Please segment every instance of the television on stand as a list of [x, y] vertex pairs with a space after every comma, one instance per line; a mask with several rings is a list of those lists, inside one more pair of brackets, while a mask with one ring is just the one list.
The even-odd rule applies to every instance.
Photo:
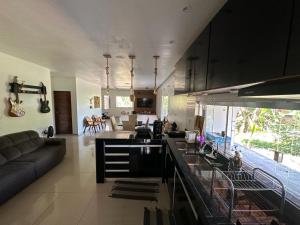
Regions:
[[137, 98], [137, 108], [152, 108], [153, 106], [153, 99], [151, 98]]

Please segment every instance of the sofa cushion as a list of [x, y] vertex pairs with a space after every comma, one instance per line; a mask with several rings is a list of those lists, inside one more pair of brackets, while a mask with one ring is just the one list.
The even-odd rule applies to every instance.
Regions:
[[44, 145], [44, 139], [39, 137], [38, 133], [34, 131], [23, 131], [25, 132], [14, 133], [16, 134], [7, 135], [8, 138], [12, 140], [13, 145], [22, 153], [20, 154], [26, 154], [32, 152], [36, 150], [43, 145]]
[[[45, 140], [44, 139], [39, 137], [38, 133], [34, 131], [25, 131], [21, 132], [7, 135], [0, 137], [0, 155], [2, 155], [7, 161], [11, 161], [14, 160], [24, 154], [27, 154], [32, 152], [36, 150], [45, 144]], [[0, 165], [2, 165], [7, 162], [0, 157]]]
[[9, 134], [5, 136], [7, 137], [12, 140], [12, 141], [15, 145], [18, 144], [22, 143], [29, 140], [34, 139], [40, 136], [38, 135], [39, 134], [35, 131], [28, 130], [30, 131], [26, 131], [15, 133]]
[[33, 139], [26, 141], [25, 141], [14, 146], [21, 152], [22, 156], [23, 154], [27, 154], [32, 152], [36, 150], [43, 145], [44, 145], [43, 139], [41, 138], [35, 138], [37, 139]]
[[8, 161], [13, 160], [21, 156], [21, 152], [16, 148], [13, 146], [13, 142], [8, 136], [10, 135], [8, 135], [0, 137], [0, 154], [8, 160]]
[[2, 203], [18, 192], [23, 188], [34, 181], [35, 179], [35, 175], [34, 168], [32, 163], [8, 163], [0, 167], [0, 203]]
[[36, 176], [39, 177], [46, 173], [49, 170], [56, 165], [63, 159], [64, 155], [64, 149], [62, 146], [58, 146], [52, 145], [54, 146], [48, 146], [46, 145], [36, 151], [33, 152], [25, 155], [23, 155], [12, 162], [30, 162], [34, 164]]
[[7, 161], [7, 160], [4, 156], [3, 157], [1, 153], [0, 155], [0, 166], [5, 164]]

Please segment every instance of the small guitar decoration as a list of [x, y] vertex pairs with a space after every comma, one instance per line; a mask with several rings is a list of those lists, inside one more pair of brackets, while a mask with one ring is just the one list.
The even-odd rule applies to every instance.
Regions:
[[43, 113], [49, 113], [50, 111], [49, 102], [46, 98], [47, 93], [46, 89], [46, 85], [45, 87], [43, 83], [42, 82], [41, 92], [44, 96], [44, 101], [41, 97], [40, 100], [41, 105], [40, 112]]
[[14, 82], [12, 83], [13, 93], [15, 94], [16, 98], [15, 100], [12, 100], [10, 97], [9, 100], [10, 107], [9, 112], [9, 116], [14, 117], [21, 117], [25, 115], [25, 112], [23, 108], [21, 107], [22, 101], [19, 100], [19, 96], [18, 92], [20, 87], [20, 84], [18, 84], [17, 77], [14, 77]]

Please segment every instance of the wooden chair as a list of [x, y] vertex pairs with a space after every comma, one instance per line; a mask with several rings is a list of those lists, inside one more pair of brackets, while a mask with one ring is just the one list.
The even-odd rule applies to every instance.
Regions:
[[130, 121], [122, 121], [123, 126], [123, 130], [126, 131], [135, 131], [136, 121], [132, 120]]
[[91, 131], [91, 128], [96, 134], [97, 130], [96, 131], [97, 124], [96, 126], [93, 119], [89, 117], [85, 117], [84, 120], [84, 129], [83, 133], [85, 133], [87, 127], [88, 129], [89, 127], [89, 131]]
[[102, 118], [100, 118], [101, 120], [101, 125], [102, 129], [106, 128], [106, 120]]
[[148, 116], [145, 126], [145, 128], [148, 128], [149, 126], [149, 118]]
[[116, 121], [115, 116], [112, 116], [111, 118], [111, 122], [112, 130], [115, 131], [117, 130], [117, 125]]
[[135, 122], [133, 123], [137, 124], [137, 114], [131, 114], [133, 115], [129, 115], [129, 122], [131, 123]]
[[128, 131], [135, 131], [135, 129], [137, 122], [137, 115], [135, 114], [131, 114], [133, 115], [129, 115], [129, 121], [122, 121], [123, 126], [123, 130]]
[[102, 121], [101, 117], [99, 117], [95, 115], [92, 116], [92, 117], [94, 124], [94, 126], [99, 128], [99, 132], [102, 128], [103, 130]]

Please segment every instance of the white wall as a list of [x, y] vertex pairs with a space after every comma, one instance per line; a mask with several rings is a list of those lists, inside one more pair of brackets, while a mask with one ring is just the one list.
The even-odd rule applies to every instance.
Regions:
[[[156, 100], [156, 111], [158, 116], [161, 117], [162, 107], [162, 96], [169, 96], [169, 100], [171, 96], [174, 96], [174, 76], [170, 76], [163, 84], [158, 90]], [[169, 109], [170, 107], [170, 101], [169, 103]], [[162, 117], [161, 119], [163, 119]]]
[[169, 113], [168, 117], [169, 121], [173, 122], [174, 120], [177, 124], [179, 130], [185, 130], [183, 129], [193, 130], [194, 128], [195, 114], [195, 97], [189, 97], [186, 95], [177, 95], [175, 96], [171, 96], [169, 100]]
[[168, 120], [171, 122], [176, 122], [179, 130], [185, 130], [183, 129], [193, 130], [194, 128], [195, 112], [195, 107], [196, 101], [195, 97], [189, 97], [186, 95], [174, 95], [174, 84], [175, 82], [174, 75], [171, 75], [163, 84], [159, 89], [158, 91], [157, 98], [157, 114], [160, 115], [161, 113], [161, 100], [162, 96], [169, 96], [169, 105]]
[[82, 134], [84, 129], [83, 124], [84, 117], [88, 116], [97, 115], [101, 116], [102, 112], [102, 108], [100, 103], [100, 108], [90, 108], [91, 105], [89, 100], [95, 96], [101, 97], [101, 86], [97, 84], [78, 78], [70, 76], [64, 76], [64, 74], [53, 73], [51, 79], [52, 77], [52, 83], [53, 91], [70, 91], [71, 93], [72, 114], [72, 118], [73, 134]]
[[[51, 79], [52, 87], [52, 91], [71, 91], [71, 98], [72, 118], [72, 122], [73, 134], [78, 134], [77, 117], [77, 106], [76, 87], [76, 77], [65, 77], [64, 74], [52, 73], [51, 74]], [[54, 124], [55, 122], [55, 117], [54, 119]], [[53, 96], [53, 92], [52, 92], [52, 96]], [[53, 109], [55, 108], [53, 107], [52, 107]]]
[[100, 102], [100, 108], [90, 108], [90, 99], [94, 97], [95, 96], [99, 96], [101, 99], [101, 88], [100, 84], [97, 84], [89, 82], [79, 78], [76, 78], [76, 86], [77, 106], [77, 118], [78, 134], [82, 134], [84, 129], [83, 124], [84, 117], [87, 116], [97, 115], [101, 116], [102, 113], [101, 104]]
[[[32, 129], [37, 131], [41, 134], [44, 129], [53, 124], [52, 104], [50, 72], [49, 69], [40, 66], [32, 63], [0, 52], [0, 135]], [[8, 83], [13, 81], [13, 76], [18, 76], [20, 81], [25, 81], [25, 84], [35, 85], [39, 85], [42, 81], [47, 88], [49, 104], [51, 111], [50, 113], [39, 113], [40, 104], [39, 100], [41, 96], [34, 94], [20, 94], [19, 99], [23, 101], [22, 106], [26, 112], [25, 116], [16, 118], [8, 116], [9, 105], [7, 101], [10, 96], [8, 89]]]
[[[133, 110], [133, 107], [127, 108], [117, 108], [116, 105], [116, 96], [130, 96], [130, 90], [127, 90], [113, 89], [109, 91], [109, 94], [107, 94], [106, 89], [102, 89], [102, 105], [103, 111], [108, 113], [108, 115], [113, 116], [111, 115], [120, 116], [122, 111], [129, 112], [130, 114]], [[106, 110], [104, 110], [103, 99], [104, 99], [103, 96], [105, 95], [109, 95], [110, 97], [110, 109]]]

